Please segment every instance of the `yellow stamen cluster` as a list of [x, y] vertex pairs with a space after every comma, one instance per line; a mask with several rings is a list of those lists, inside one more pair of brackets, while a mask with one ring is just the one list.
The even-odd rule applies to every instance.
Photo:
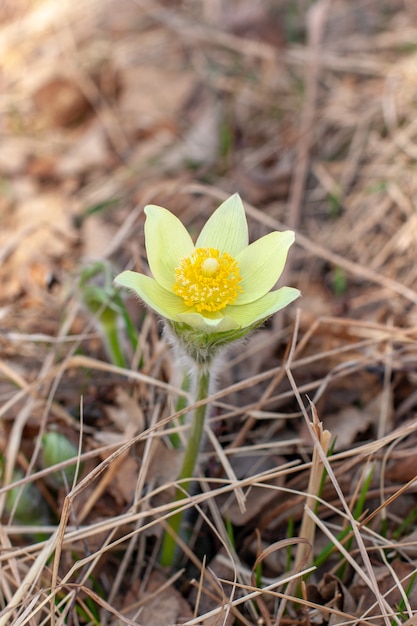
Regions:
[[242, 290], [240, 286], [241, 278], [237, 261], [226, 252], [220, 254], [219, 250], [211, 248], [197, 248], [191, 256], [182, 258], [178, 267], [175, 271], [176, 275], [176, 281], [172, 290], [179, 296], [183, 298], [186, 306], [195, 307], [198, 312], [213, 312], [221, 310], [229, 304], [233, 304]]

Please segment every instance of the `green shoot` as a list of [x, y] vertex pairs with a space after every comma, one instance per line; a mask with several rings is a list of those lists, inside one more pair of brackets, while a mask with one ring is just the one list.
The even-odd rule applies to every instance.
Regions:
[[113, 277], [114, 273], [110, 265], [101, 261], [84, 268], [81, 274], [78, 285], [83, 302], [90, 312], [97, 317], [97, 321], [104, 338], [106, 348], [112, 363], [120, 367], [127, 366], [119, 335], [119, 320], [122, 319], [129, 339], [134, 350], [136, 350], [138, 343], [136, 330], [118, 290], [113, 284]]

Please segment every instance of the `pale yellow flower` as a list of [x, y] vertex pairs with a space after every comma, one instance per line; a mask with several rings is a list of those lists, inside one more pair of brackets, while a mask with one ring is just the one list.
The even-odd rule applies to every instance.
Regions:
[[193, 329], [207, 334], [226, 332], [253, 327], [297, 298], [301, 294], [296, 288], [286, 287], [271, 291], [283, 271], [288, 251], [294, 240], [293, 231], [272, 232], [249, 245], [247, 223], [244, 208], [239, 195], [235, 194], [222, 203], [208, 220], [194, 244], [188, 232], [179, 219], [166, 209], [153, 205], [146, 206], [145, 239], [147, 255], [152, 277], [131, 271], [122, 272], [115, 280], [118, 285], [131, 289], [148, 305], [163, 317], [177, 324], [185, 324]]

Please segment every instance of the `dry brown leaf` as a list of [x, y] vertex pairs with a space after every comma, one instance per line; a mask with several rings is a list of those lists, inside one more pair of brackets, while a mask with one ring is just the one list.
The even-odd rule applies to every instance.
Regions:
[[125, 88], [120, 100], [120, 114], [125, 125], [133, 132], [137, 131], [142, 132], [153, 133], [162, 127], [169, 128], [174, 132], [177, 124], [177, 116], [194, 81], [193, 75], [183, 71], [177, 72], [159, 67], [157, 73], [154, 67], [139, 66], [141, 67], [131, 67], [124, 72], [123, 81]]
[[169, 169], [174, 169], [179, 167], [186, 163], [202, 165], [209, 165], [214, 163], [218, 157], [220, 146], [220, 134], [221, 112], [218, 104], [212, 101], [208, 101], [192, 124], [184, 133], [182, 141], [174, 146], [166, 155], [163, 159], [163, 165]]
[[326, 573], [318, 584], [311, 584], [307, 585], [307, 599], [323, 607], [322, 609], [314, 609], [309, 617], [314, 624], [326, 624], [333, 626], [339, 623], [344, 623], [347, 618], [339, 616], [326, 610], [326, 607], [342, 611], [348, 615], [355, 616], [356, 614], [357, 605], [350, 592], [336, 576]]
[[57, 127], [66, 127], [82, 120], [91, 110], [90, 104], [82, 91], [75, 78], [67, 77], [57, 76], [50, 78], [37, 89], [33, 95], [34, 103], [46, 126]]
[[104, 405], [105, 412], [120, 432], [124, 433], [125, 436], [130, 437], [134, 434], [142, 432], [145, 426], [145, 422], [143, 413], [137, 401], [133, 398], [121, 387], [116, 387], [114, 395], [114, 405]]
[[87, 259], [100, 259], [105, 258], [106, 254], [109, 249], [114, 237], [115, 230], [113, 226], [107, 222], [101, 217], [96, 215], [92, 215], [83, 221], [82, 226], [82, 239], [83, 257]]
[[20, 290], [31, 290], [33, 285], [31, 280], [32, 268], [35, 274], [40, 266], [44, 266], [42, 272], [53, 274], [56, 269], [56, 260], [61, 258], [71, 250], [76, 240], [76, 234], [65, 196], [57, 193], [44, 193], [21, 201], [3, 222], [3, 229], [0, 233], [0, 249], [7, 250], [5, 254], [5, 260], [0, 269], [0, 277], [3, 284], [2, 297], [7, 293], [16, 295]]
[[137, 481], [139, 473], [139, 462], [131, 456], [127, 456], [123, 461], [118, 469], [113, 476], [108, 488], [108, 492], [113, 496], [117, 504], [124, 506], [133, 502], [136, 490]]
[[[334, 449], [336, 451], [349, 449], [362, 433], [364, 433], [371, 427], [376, 428], [382, 413], [382, 404], [387, 402], [386, 394], [381, 392], [370, 401], [367, 405], [360, 409], [353, 406], [347, 406], [334, 415], [329, 415], [324, 418], [325, 427], [332, 433], [332, 439], [336, 439]], [[305, 423], [303, 421], [300, 431], [300, 437], [305, 438], [308, 442], [309, 436]], [[388, 422], [390, 422], [393, 414], [392, 406], [388, 398], [389, 408]]]
[[156, 438], [152, 440], [149, 464], [147, 468], [147, 480], [150, 482], [155, 482], [158, 484], [171, 483], [179, 474], [183, 456], [183, 452], [180, 450], [167, 447], [161, 439]]
[[105, 131], [101, 123], [96, 120], [89, 124], [72, 144], [68, 152], [58, 159], [56, 169], [56, 173], [63, 178], [88, 173], [91, 169], [98, 168], [103, 168], [108, 164], [109, 154], [107, 138]]
[[[409, 535], [405, 536], [400, 540], [401, 550], [409, 557], [415, 559], [417, 558], [417, 529], [414, 529]], [[404, 544], [404, 547], [401, 545]]]
[[365, 432], [372, 423], [372, 419], [366, 411], [358, 409], [354, 406], [350, 406], [343, 409], [335, 415], [326, 416], [325, 421], [326, 428], [332, 433], [332, 439], [335, 439], [334, 451], [344, 450], [350, 447], [360, 434]]
[[171, 585], [165, 586], [167, 580], [162, 573], [154, 571], [150, 576], [144, 593], [134, 596], [133, 588], [125, 598], [125, 605], [140, 603], [141, 609], [132, 609], [126, 616], [136, 620], [138, 624], [142, 624], [148, 626], [166, 626], [178, 624], [193, 616], [191, 609], [180, 593]]
[[30, 157], [39, 150], [38, 142], [36, 142], [27, 137], [17, 137], [11, 136], [9, 137], [3, 137], [0, 143], [0, 172], [5, 175], [10, 176], [14, 176], [23, 172], [26, 165]]
[[[23, 266], [32, 260], [45, 256], [56, 257], [61, 255], [68, 251], [68, 246], [74, 242], [76, 235], [66, 200], [60, 193], [47, 193], [23, 200], [12, 214], [10, 221], [6, 222], [6, 227], [17, 237], [17, 233], [21, 232], [22, 236], [15, 249], [13, 256], [13, 262], [18, 266]], [[3, 238], [7, 238], [6, 231]]]
[[[247, 524], [262, 511], [267, 504], [271, 502], [271, 491], [268, 487], [254, 486], [248, 487], [245, 491], [245, 511], [242, 512], [238, 502], [233, 494], [228, 494], [218, 497], [218, 504], [223, 516], [228, 518], [235, 526], [243, 526]], [[235, 456], [230, 458], [230, 463], [238, 479], [246, 478], [250, 476], [254, 476], [254, 484], [256, 481], [256, 474], [278, 467], [284, 460], [276, 457], [274, 458], [270, 457], [264, 458], [251, 454]], [[263, 481], [265, 485], [282, 486], [283, 480], [279, 477], [267, 481]]]
[[316, 320], [322, 317], [334, 315], [335, 309], [335, 301], [323, 283], [312, 282], [307, 269], [300, 286], [302, 293], [298, 306], [301, 311], [301, 327], [305, 329], [309, 328]]
[[[205, 572], [202, 581], [196, 582], [194, 587], [190, 595], [190, 600], [193, 605], [198, 601], [198, 605], [196, 609], [198, 615], [202, 616], [201, 623], [202, 626], [230, 626], [236, 621], [232, 612], [225, 617], [223, 610], [216, 615], [210, 617], [204, 618], [204, 614], [225, 604], [226, 596], [219, 578], [229, 579], [231, 573], [230, 566], [227, 565], [228, 558], [225, 554], [224, 550], [220, 550], [210, 562]], [[236, 589], [234, 597], [240, 593]]]
[[263, 5], [259, 3], [254, 3], [250, 0], [245, 1], [233, 5], [226, 3], [223, 8], [223, 15], [220, 16], [222, 26], [225, 26], [233, 32], [241, 37], [259, 41], [266, 43], [279, 49], [284, 48], [285, 44], [285, 33], [286, 27], [282, 15], [277, 11], [272, 10], [272, 5], [268, 10], [268, 5]]
[[415, 447], [415, 440], [412, 439], [407, 441], [407, 449], [393, 451], [387, 468], [385, 474], [386, 478], [390, 481], [395, 483], [402, 484], [406, 483], [416, 477], [417, 473], [417, 453]]
[[236, 174], [242, 194], [251, 204], [258, 205], [277, 198], [286, 198], [289, 192], [293, 167], [292, 159], [287, 154], [273, 166], [269, 165], [248, 166], [238, 164]]
[[[392, 574], [387, 566], [382, 565], [373, 568], [380, 591], [391, 607], [394, 607], [401, 603], [403, 596]], [[391, 567], [400, 581], [404, 595], [407, 591], [407, 596], [411, 607], [417, 607], [417, 581], [413, 581], [411, 577], [416, 571], [415, 565], [396, 559], [391, 563]], [[372, 591], [356, 573], [350, 590], [353, 596], [360, 607], [362, 612], [366, 611], [375, 604], [375, 596]], [[368, 616], [379, 614], [380, 610], [378, 605], [369, 610]], [[380, 619], [373, 622], [377, 624], [384, 624], [383, 620]], [[411, 590], [407, 589], [412, 581], [412, 584]]]

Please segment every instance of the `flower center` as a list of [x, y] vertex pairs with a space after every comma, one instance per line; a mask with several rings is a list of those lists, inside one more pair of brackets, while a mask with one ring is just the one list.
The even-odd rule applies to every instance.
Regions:
[[205, 311], [210, 312], [219, 311], [228, 305], [234, 303], [238, 295], [243, 290], [240, 286], [241, 278], [237, 261], [226, 252], [220, 254], [219, 250], [211, 248], [197, 248], [190, 257], [181, 258], [179, 266], [175, 269], [176, 279], [173, 288], [174, 293], [183, 298], [186, 305], [195, 307], [199, 313]]

